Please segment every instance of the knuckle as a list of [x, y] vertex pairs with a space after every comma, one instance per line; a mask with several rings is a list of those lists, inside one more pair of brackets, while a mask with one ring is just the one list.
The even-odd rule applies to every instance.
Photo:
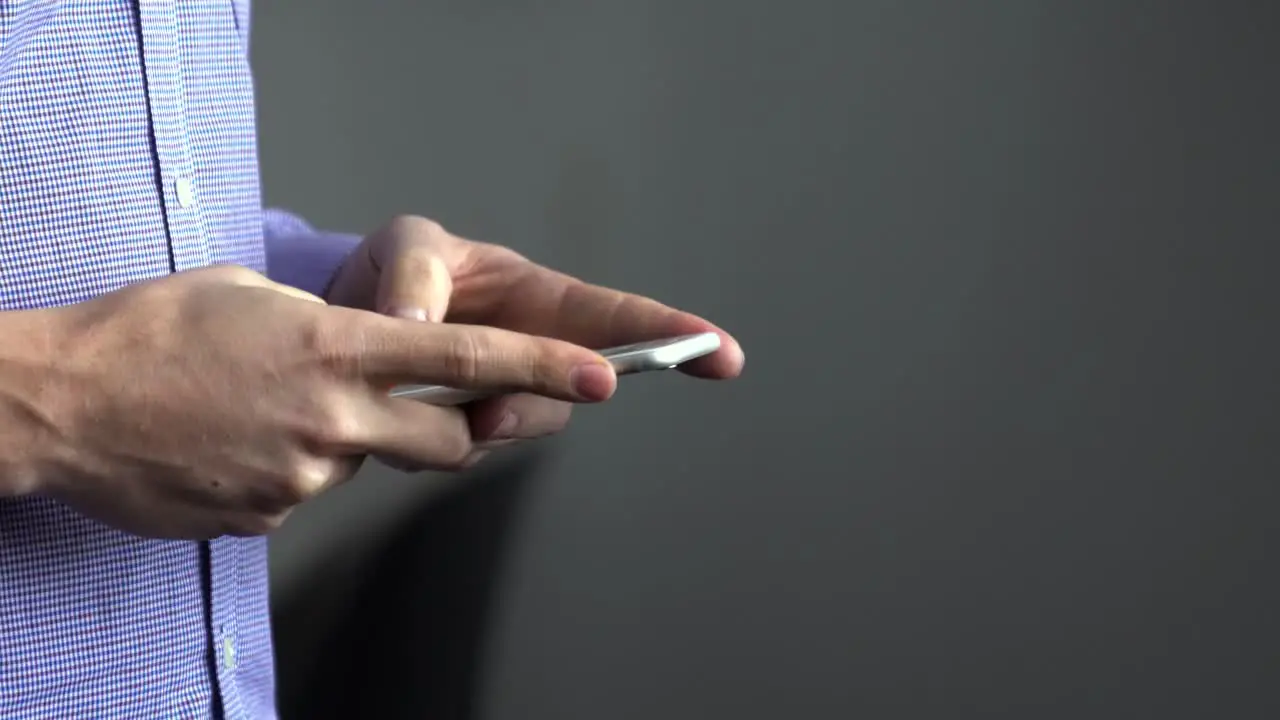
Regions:
[[447, 232], [439, 222], [419, 215], [406, 214], [395, 217], [391, 222], [389, 227], [394, 230], [396, 234], [402, 234], [409, 237], [416, 237], [430, 239], [436, 239], [445, 236]]
[[321, 366], [345, 375], [358, 372], [362, 345], [361, 334], [348, 323], [337, 320], [329, 314], [316, 312], [300, 319], [297, 325], [298, 341], [302, 351], [311, 357]]
[[540, 384], [544, 387], [552, 387], [563, 388], [567, 383], [569, 374], [565, 371], [568, 360], [568, 354], [560, 343], [549, 341], [539, 341], [531, 350], [531, 356], [529, 362], [532, 374], [536, 375]]
[[335, 329], [331, 323], [318, 314], [314, 317], [299, 320], [297, 326], [298, 340], [304, 351], [319, 355], [329, 355], [334, 353], [338, 345]]
[[283, 474], [278, 483], [278, 497], [282, 508], [291, 508], [311, 498], [321, 491], [329, 481], [333, 471], [326, 463], [314, 460], [304, 460], [295, 463]]
[[309, 498], [308, 481], [295, 474], [290, 474], [282, 479], [277, 486], [277, 490], [269, 507], [276, 509], [280, 509], [297, 505]]
[[533, 391], [538, 394], [567, 392], [568, 374], [565, 368], [565, 358], [556, 343], [539, 339], [530, 343], [521, 357], [518, 367], [523, 374], [522, 381]]
[[472, 332], [462, 332], [450, 341], [443, 356], [443, 363], [446, 374], [460, 383], [466, 385], [473, 385], [479, 381], [481, 377], [482, 358], [486, 343], [479, 338], [478, 333]]
[[[529, 262], [528, 258], [510, 247], [487, 242], [476, 241], [475, 246], [483, 251], [483, 254], [493, 262], [511, 266], [515, 266]], [[526, 267], [520, 268], [527, 272], [530, 268]]]
[[352, 446], [359, 436], [361, 427], [358, 418], [346, 407], [346, 403], [336, 397], [318, 401], [310, 414], [309, 440], [326, 449], [344, 449]]

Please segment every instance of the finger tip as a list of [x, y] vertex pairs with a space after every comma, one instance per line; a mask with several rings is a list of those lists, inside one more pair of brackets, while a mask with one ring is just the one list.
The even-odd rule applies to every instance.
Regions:
[[740, 344], [731, 333], [707, 321], [698, 319], [703, 326], [699, 332], [712, 332], [719, 336], [720, 342], [719, 349], [710, 356], [716, 361], [718, 367], [735, 375], [740, 372], [745, 363], [745, 354]]
[[734, 339], [726, 334], [727, 340], [727, 344], [722, 346], [723, 361], [724, 367], [727, 372], [727, 377], [735, 377], [741, 374], [745, 366], [745, 353], [739, 343]]
[[617, 373], [610, 363], [601, 356], [595, 361], [581, 364], [571, 373], [571, 382], [574, 393], [579, 400], [585, 402], [602, 402], [611, 398], [617, 389]]
[[728, 379], [736, 377], [741, 373], [745, 365], [745, 354], [740, 344], [732, 334], [707, 320], [696, 316], [689, 315], [685, 317], [686, 323], [681, 329], [689, 334], [711, 332], [720, 337], [720, 348], [708, 356], [691, 362], [688, 367], [692, 374], [712, 379]]
[[603, 365], [605, 372], [603, 379], [599, 388], [600, 392], [596, 396], [596, 402], [603, 402], [609, 400], [616, 394], [618, 387], [618, 377], [616, 371], [611, 364], [607, 363]]
[[710, 355], [689, 362], [680, 367], [686, 374], [703, 379], [712, 380], [727, 380], [736, 378], [741, 374], [745, 365], [745, 356], [739, 345], [731, 339], [721, 349]]
[[740, 344], [726, 332], [718, 330], [722, 340], [720, 349], [715, 353], [707, 358], [708, 362], [701, 368], [705, 373], [714, 379], [730, 379], [738, 377], [742, 372], [745, 366], [745, 354]]

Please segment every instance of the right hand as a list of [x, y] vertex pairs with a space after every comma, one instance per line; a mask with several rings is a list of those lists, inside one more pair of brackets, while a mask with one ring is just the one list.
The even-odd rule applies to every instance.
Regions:
[[[44, 428], [35, 449], [36, 490], [60, 500], [86, 515], [137, 535], [201, 539], [225, 535], [257, 535], [276, 528], [294, 506], [353, 475], [366, 453], [392, 457], [415, 465], [447, 470], [464, 467], [475, 451], [464, 412], [386, 396], [388, 387], [403, 383], [438, 384], [490, 392], [526, 392], [577, 402], [599, 402], [612, 394], [616, 381], [607, 362], [595, 352], [569, 343], [485, 327], [420, 323], [335, 307], [243, 268], [225, 266], [180, 273], [113, 292], [87, 302], [46, 311], [58, 356], [41, 379], [40, 412]], [[575, 388], [576, 367], [605, 368], [594, 380]]]

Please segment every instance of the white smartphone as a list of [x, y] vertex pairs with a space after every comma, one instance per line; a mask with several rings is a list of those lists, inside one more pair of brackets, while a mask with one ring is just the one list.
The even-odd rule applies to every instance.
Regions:
[[[718, 333], [706, 332], [620, 346], [599, 351], [611, 364], [618, 376], [671, 369], [691, 360], [713, 353], [720, 348], [721, 343]], [[436, 385], [407, 385], [393, 388], [390, 393], [392, 397], [412, 399], [439, 406], [453, 406], [480, 399], [485, 394]]]

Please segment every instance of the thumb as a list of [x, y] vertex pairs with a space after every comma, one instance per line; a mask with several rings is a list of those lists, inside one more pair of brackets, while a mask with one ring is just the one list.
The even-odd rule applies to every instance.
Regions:
[[446, 315], [453, 287], [451, 275], [445, 261], [428, 247], [407, 247], [395, 254], [379, 273], [376, 307], [378, 313], [401, 318], [441, 323]]

